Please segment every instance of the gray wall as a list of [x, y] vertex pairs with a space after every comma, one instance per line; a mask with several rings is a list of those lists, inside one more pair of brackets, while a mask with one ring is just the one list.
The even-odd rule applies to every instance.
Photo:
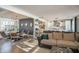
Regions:
[[77, 18], [76, 23], [76, 29], [78, 33], [79, 31], [79, 18]]
[[[34, 28], [33, 23], [34, 23], [32, 18], [29, 18], [25, 19], [21, 19], [19, 22], [19, 31], [22, 32], [28, 33], [29, 30], [29, 34], [32, 34], [33, 36], [33, 26]], [[32, 27], [29, 25], [32, 24]], [[27, 22], [27, 26], [25, 25]]]

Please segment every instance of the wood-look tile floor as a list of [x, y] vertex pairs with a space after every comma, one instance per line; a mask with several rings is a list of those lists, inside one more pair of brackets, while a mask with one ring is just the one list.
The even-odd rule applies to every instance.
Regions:
[[[21, 43], [21, 41], [15, 42], [10, 41], [12, 40], [0, 40], [0, 53], [26, 53], [27, 48], [22, 48], [21, 45], [18, 44]], [[29, 46], [31, 43], [28, 43]], [[25, 43], [27, 42], [25, 41], [24, 41]], [[23, 42], [23, 41], [22, 40], [22, 42]], [[26, 45], [26, 47], [27, 47], [27, 46]], [[20, 48], [19, 49], [19, 47], [20, 47]], [[35, 47], [34, 46], [34, 48], [35, 48]], [[29, 49], [30, 49], [30, 48], [29, 47]], [[24, 50], [25, 50], [25, 51], [24, 52]]]
[[6, 40], [2, 39], [1, 41], [0, 39], [0, 53], [11, 53], [12, 48], [13, 44], [14, 43], [10, 40]]

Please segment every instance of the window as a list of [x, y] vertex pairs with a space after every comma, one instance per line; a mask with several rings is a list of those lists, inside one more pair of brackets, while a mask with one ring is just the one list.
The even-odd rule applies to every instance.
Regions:
[[13, 31], [17, 30], [18, 26], [19, 28], [17, 20], [16, 21], [13, 19], [4, 18], [0, 18], [0, 30], [3, 31]]

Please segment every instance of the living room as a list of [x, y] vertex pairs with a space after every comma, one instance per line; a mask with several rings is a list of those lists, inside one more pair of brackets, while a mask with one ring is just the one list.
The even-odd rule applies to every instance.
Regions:
[[47, 6], [49, 5], [44, 6], [46, 5], [18, 5], [13, 6], [11, 5], [7, 6], [1, 5], [0, 8], [0, 12], [1, 10], [0, 15], [0, 49], [1, 47], [0, 52], [3, 53], [78, 53], [79, 51], [79, 42], [78, 44], [79, 40], [79, 29], [78, 24], [79, 26], [79, 6], [71, 5], [73, 6], [67, 5], [68, 6], [62, 5], [63, 6], [59, 5], [55, 6], [56, 5]]

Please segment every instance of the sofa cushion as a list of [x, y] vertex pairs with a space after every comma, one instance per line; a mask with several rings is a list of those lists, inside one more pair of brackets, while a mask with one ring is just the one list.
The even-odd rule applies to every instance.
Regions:
[[48, 36], [49, 40], [53, 39], [53, 37], [52, 33], [48, 33]]
[[57, 46], [66, 47], [74, 48], [78, 48], [78, 44], [74, 43], [76, 42], [71, 41], [61, 40], [57, 40]]
[[43, 40], [45, 39], [41, 40], [41, 43], [47, 45], [56, 45], [56, 40]]
[[44, 39], [40, 42], [43, 44], [48, 45], [52, 45], [52, 42], [49, 40], [44, 40]]
[[55, 40], [62, 40], [62, 32], [54, 32], [53, 35]]
[[79, 43], [79, 32], [77, 32], [76, 35], [76, 41], [78, 41]]
[[75, 38], [74, 33], [68, 32], [64, 32], [63, 35], [63, 39], [69, 41], [75, 41]]

